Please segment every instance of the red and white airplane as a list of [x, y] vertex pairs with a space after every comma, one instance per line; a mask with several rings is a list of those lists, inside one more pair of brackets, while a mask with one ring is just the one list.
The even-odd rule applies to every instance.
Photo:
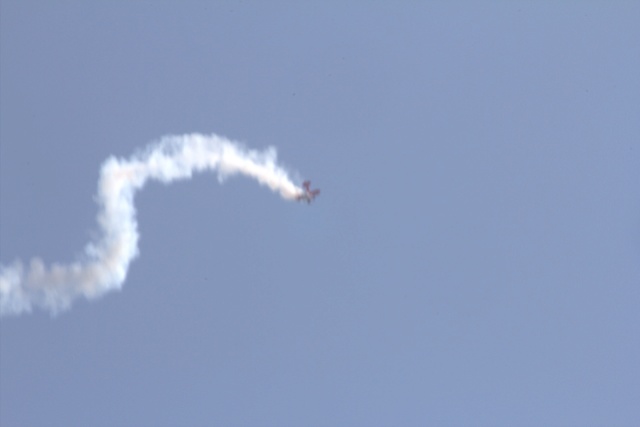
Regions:
[[310, 181], [305, 181], [304, 183], [303, 181], [304, 192], [296, 196], [296, 200], [301, 201], [306, 201], [309, 205], [315, 198], [320, 193], [319, 189], [310, 190]]

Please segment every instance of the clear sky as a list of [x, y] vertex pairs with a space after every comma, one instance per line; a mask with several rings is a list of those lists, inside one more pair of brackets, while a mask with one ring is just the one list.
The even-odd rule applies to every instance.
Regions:
[[235, 177], [220, 185], [212, 173], [167, 186], [152, 182], [136, 197], [142, 254], [133, 263], [123, 289], [93, 301], [82, 300], [56, 318], [41, 310], [17, 317], [3, 317], [0, 324], [0, 424], [4, 426], [478, 426], [640, 426], [640, 2], [600, 2], [283, 2], [139, 1], [91, 2], [2, 0], [0, 7], [0, 263], [39, 256], [48, 262], [73, 262], [97, 231], [95, 195], [100, 166], [109, 155], [124, 157], [165, 134], [218, 133], [257, 149], [277, 146], [280, 162], [323, 190], [313, 206], [285, 201], [247, 178]]

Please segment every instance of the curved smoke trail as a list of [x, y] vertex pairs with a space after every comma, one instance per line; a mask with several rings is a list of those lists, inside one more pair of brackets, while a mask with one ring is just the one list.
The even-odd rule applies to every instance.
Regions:
[[276, 164], [276, 150], [271, 148], [263, 152], [244, 149], [236, 143], [216, 135], [191, 134], [179, 136], [167, 136], [128, 159], [109, 158], [103, 163], [98, 186], [97, 201], [99, 205], [98, 222], [101, 232], [98, 240], [87, 245], [84, 252], [83, 259], [68, 265], [54, 264], [48, 267], [39, 259], [34, 258], [26, 268], [19, 260], [8, 266], [0, 266], [0, 315], [17, 314], [31, 310], [33, 306], [39, 306], [48, 310], [53, 314], [68, 308], [75, 299], [81, 296], [91, 299], [96, 298], [109, 291], [121, 288], [125, 280], [130, 263], [138, 254], [138, 235], [134, 202], [135, 193], [143, 187], [148, 180], [153, 179], [166, 183], [190, 178], [194, 172], [210, 170], [218, 172], [219, 179], [238, 173], [251, 177], [287, 199], [293, 200], [304, 191], [293, 183], [285, 170]]

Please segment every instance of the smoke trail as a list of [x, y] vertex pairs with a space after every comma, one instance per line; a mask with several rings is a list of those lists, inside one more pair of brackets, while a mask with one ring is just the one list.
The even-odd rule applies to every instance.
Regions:
[[35, 257], [26, 268], [18, 261], [9, 266], [0, 266], [0, 315], [18, 314], [39, 306], [55, 314], [70, 307], [73, 300], [81, 296], [91, 299], [96, 298], [109, 291], [121, 288], [125, 280], [130, 263], [138, 254], [138, 235], [134, 202], [135, 193], [143, 187], [148, 180], [153, 179], [166, 183], [181, 179], [190, 179], [193, 173], [208, 170], [217, 170], [219, 179], [238, 173], [251, 177], [291, 201], [304, 191], [293, 183], [284, 169], [276, 164], [276, 150], [271, 148], [263, 152], [243, 149], [238, 144], [217, 135], [190, 134], [181, 136], [167, 136], [128, 159], [109, 158], [103, 163], [98, 186], [97, 201], [99, 205], [98, 222], [102, 234], [98, 240], [87, 245], [81, 260], [68, 265], [54, 264], [48, 267]]

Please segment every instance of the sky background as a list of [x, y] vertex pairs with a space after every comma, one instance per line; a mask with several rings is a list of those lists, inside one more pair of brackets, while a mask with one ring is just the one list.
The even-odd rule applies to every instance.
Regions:
[[123, 289], [92, 302], [82, 300], [56, 318], [40, 310], [0, 322], [0, 423], [3, 427], [26, 426], [557, 426], [640, 426], [640, 2], [242, 2], [178, 1], [94, 2], [1, 0], [0, 13], [0, 263], [40, 256], [47, 262], [73, 262], [97, 230], [95, 195], [100, 165], [110, 155], [125, 157], [164, 134], [217, 133], [259, 149], [276, 145], [281, 163], [323, 190], [313, 206], [285, 201], [248, 178], [236, 177], [219, 186], [214, 173], [166, 186], [152, 181], [136, 196], [142, 253], [133, 263]]

